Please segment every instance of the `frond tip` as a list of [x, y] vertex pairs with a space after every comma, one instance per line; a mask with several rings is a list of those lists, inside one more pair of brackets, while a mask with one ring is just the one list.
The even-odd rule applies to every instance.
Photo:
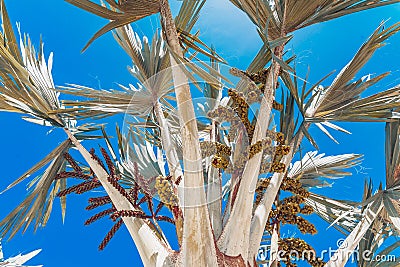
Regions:
[[114, 0], [106, 0], [110, 7], [109, 9], [104, 5], [99, 5], [89, 0], [65, 0], [68, 2], [76, 6], [101, 17], [107, 19], [111, 21], [99, 30], [88, 42], [82, 50], [82, 52], [86, 50], [92, 42], [107, 32], [119, 27], [123, 26], [141, 19], [150, 15], [158, 13], [160, 10], [160, 5], [159, 0], [130, 0], [120, 1], [119, 0], [117, 4]]

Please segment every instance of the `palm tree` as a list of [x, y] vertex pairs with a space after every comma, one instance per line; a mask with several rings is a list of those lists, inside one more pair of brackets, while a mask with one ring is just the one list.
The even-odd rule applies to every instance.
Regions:
[[[31, 122], [64, 129], [67, 139], [42, 160], [6, 188], [11, 188], [47, 166], [44, 172], [30, 183], [31, 192], [21, 204], [0, 222], [1, 234], [13, 236], [33, 224], [35, 229], [47, 224], [54, 199], [60, 196], [65, 216], [66, 194], [83, 193], [102, 186], [105, 197], [89, 199], [89, 209], [112, 205], [88, 220], [87, 225], [107, 215], [116, 222], [100, 246], [102, 250], [123, 223], [127, 228], [145, 266], [254, 266], [260, 244], [270, 235], [273, 253], [282, 248], [288, 250], [295, 245], [310, 246], [300, 240], [280, 237], [280, 226], [288, 216], [312, 230], [313, 226], [302, 217], [314, 212], [339, 230], [349, 234], [348, 239], [353, 245], [346, 249], [352, 251], [368, 232], [378, 216], [387, 217], [395, 228], [399, 229], [397, 162], [398, 111], [400, 90], [399, 86], [362, 98], [361, 93], [384, 78], [387, 74], [353, 80], [356, 75], [385, 41], [400, 30], [398, 23], [386, 28], [381, 24], [325, 90], [320, 85], [328, 75], [309, 88], [306, 83], [299, 85], [293, 57], [288, 57], [285, 48], [295, 30], [353, 13], [399, 2], [395, 0], [358, 1], [230, 0], [255, 24], [263, 44], [246, 71], [232, 68], [230, 73], [240, 79], [236, 85], [231, 84], [226, 97], [224, 83], [229, 81], [219, 70], [220, 64], [225, 62], [212, 47], [207, 46], [193, 30], [205, 0], [184, 0], [177, 16], [173, 18], [168, 0], [108, 0], [100, 4], [87, 0], [67, 0], [72, 4], [108, 20], [107, 24], [90, 39], [84, 50], [96, 39], [109, 31], [113, 31], [114, 38], [132, 59], [133, 66], [130, 70], [139, 85], [122, 86], [117, 90], [98, 90], [77, 84], [55, 87], [51, 73], [52, 56], [45, 62], [42, 44], [38, 54], [26, 35], [18, 43], [2, 0], [3, 43], [0, 47], [0, 110], [25, 114], [24, 119]], [[318, 150], [318, 144], [307, 130], [313, 124], [334, 140], [328, 129], [348, 132], [333, 123], [342, 121], [351, 122], [388, 122], [387, 178], [386, 189], [370, 196], [361, 204], [335, 200], [307, 191], [311, 188], [325, 186], [329, 178], [349, 175], [344, 169], [357, 165], [361, 155], [349, 154], [330, 156], [309, 152], [299, 161], [294, 161], [305, 136]], [[133, 31], [129, 24], [155, 14], [160, 15], [162, 34], [156, 33], [150, 42]], [[117, 126], [117, 150], [105, 129], [98, 120], [121, 113], [131, 117], [124, 135]], [[173, 251], [159, 224], [159, 220], [174, 223], [180, 250]], [[108, 150], [101, 148], [102, 161], [94, 150], [88, 151], [82, 144], [85, 140], [100, 138], [93, 131], [100, 131]], [[192, 94], [190, 83], [201, 89], [206, 101], [197, 104]], [[68, 153], [73, 146], [87, 163], [81, 163]], [[85, 99], [80, 102], [59, 99], [60, 93]], [[67, 178], [83, 179], [83, 183], [67, 186]], [[281, 103], [276, 100], [280, 80], [283, 88]], [[206, 123], [196, 117], [199, 109], [208, 117]], [[288, 191], [293, 195], [291, 199], [282, 198], [281, 191]], [[279, 125], [272, 126], [272, 116], [279, 116]], [[323, 266], [321, 259], [310, 262], [313, 266]], [[347, 258], [342, 256], [335, 264], [344, 265]], [[272, 267], [279, 263], [271, 253]], [[290, 207], [299, 211], [282, 212]], [[222, 181], [226, 176], [228, 181], [224, 186]], [[293, 267], [287, 258], [285, 265]], [[197, 61], [205, 57], [209, 62]], [[331, 260], [326, 266], [334, 266]]]

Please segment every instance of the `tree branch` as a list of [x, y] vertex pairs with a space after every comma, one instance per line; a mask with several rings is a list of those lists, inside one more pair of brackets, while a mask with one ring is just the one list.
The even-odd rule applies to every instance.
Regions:
[[[122, 217], [123, 220], [139, 252], [141, 258], [145, 266], [161, 266], [164, 261], [166, 260], [169, 255], [169, 244], [162, 243], [160, 239], [155, 234], [144, 220], [132, 217]], [[93, 159], [91, 155], [80, 143], [68, 129], [64, 129], [66, 133], [71, 141], [79, 151], [94, 172], [113, 203], [117, 210], [135, 210], [129, 201], [124, 197], [109, 183], [107, 178], [108, 176], [107, 172]]]

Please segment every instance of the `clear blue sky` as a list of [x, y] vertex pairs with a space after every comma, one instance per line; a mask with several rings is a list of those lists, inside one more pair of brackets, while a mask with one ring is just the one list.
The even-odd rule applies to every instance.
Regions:
[[[29, 33], [35, 44], [39, 44], [39, 36], [43, 35], [46, 57], [52, 50], [54, 54], [53, 78], [56, 84], [74, 83], [103, 89], [116, 88], [116, 83], [127, 84], [134, 81], [125, 69], [131, 62], [109, 33], [97, 40], [83, 55], [79, 52], [87, 41], [106, 21], [70, 5], [61, 0], [21, 1], [6, 1], [11, 20], [20, 22], [22, 31]], [[99, 252], [96, 248], [111, 226], [107, 219], [87, 227], [82, 223], [92, 214], [84, 210], [88, 195], [78, 196], [73, 195], [68, 198], [66, 222], [62, 224], [58, 204], [54, 209], [47, 227], [34, 233], [31, 228], [23, 235], [19, 233], [14, 239], [3, 245], [6, 257], [40, 248], [44, 250], [30, 263], [35, 264], [43, 264], [47, 267], [82, 266], [141, 266], [137, 252], [126, 230], [121, 229], [103, 252]], [[311, 27], [296, 33], [289, 46], [298, 56], [298, 65], [301, 76], [305, 76], [306, 67], [311, 66], [310, 83], [315, 82], [332, 70], [340, 70], [352, 57], [356, 51], [382, 20], [391, 19], [387, 24], [392, 24], [400, 20], [400, 4], [360, 13]], [[364, 166], [368, 174], [356, 174], [352, 177], [335, 181], [333, 188], [320, 190], [332, 197], [357, 200], [361, 197], [363, 180], [367, 177], [373, 177], [375, 184], [384, 179], [384, 124], [341, 124], [352, 132], [351, 136], [340, 133], [334, 133], [340, 144], [336, 145], [316, 129], [310, 130], [318, 140], [322, 152], [331, 155], [343, 153], [356, 153], [365, 154]], [[245, 69], [261, 44], [255, 29], [244, 14], [235, 9], [228, 0], [210, 0], [206, 5], [198, 25], [203, 39], [207, 44], [213, 44], [230, 65]], [[32, 166], [66, 138], [61, 130], [47, 134], [48, 129], [22, 121], [19, 115], [0, 112], [0, 121], [3, 126], [0, 136], [2, 141], [0, 190]], [[371, 73], [376, 75], [391, 69], [394, 73], [368, 92], [372, 93], [400, 83], [400, 34], [388, 40], [389, 45], [378, 51], [371, 61], [361, 72], [359, 76]], [[26, 184], [23, 184], [0, 196], [0, 217], [2, 218], [21, 201], [26, 193]], [[309, 239], [318, 250], [336, 246], [336, 239], [343, 237], [334, 230], [325, 231], [326, 224], [316, 219], [322, 242]], [[134, 28], [140, 34], [151, 35], [159, 26], [156, 15], [150, 19], [134, 24]], [[175, 8], [180, 1], [171, 0]]]

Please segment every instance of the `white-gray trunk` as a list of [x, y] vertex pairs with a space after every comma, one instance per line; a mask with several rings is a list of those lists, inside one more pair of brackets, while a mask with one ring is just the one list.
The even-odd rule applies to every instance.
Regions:
[[[254, 195], [261, 164], [262, 153], [258, 153], [249, 159], [244, 169], [239, 188], [230, 216], [219, 239], [217, 244], [220, 250], [230, 256], [236, 256], [241, 255], [244, 259], [246, 263], [249, 259], [248, 254], [251, 222], [254, 199]], [[259, 114], [257, 118], [257, 122], [252, 140], [252, 144], [265, 138], [269, 123], [274, 98], [275, 88], [280, 68], [278, 63], [274, 62], [265, 85], [264, 96], [262, 100]], [[276, 194], [273, 197], [275, 198]]]
[[[180, 193], [183, 200], [182, 207], [184, 216], [183, 233], [181, 256], [183, 266], [218, 266], [217, 260], [215, 244], [209, 217], [204, 186], [204, 181], [201, 155], [197, 125], [189, 84], [186, 76], [171, 54], [170, 55], [172, 73], [180, 123], [182, 142], [184, 171], [183, 189]], [[179, 57], [183, 56], [180, 46], [176, 29], [169, 5], [168, 0], [160, 0], [161, 11], [160, 11], [165, 35], [169, 46], [174, 53]]]
[[[214, 235], [217, 240], [222, 232], [222, 198], [221, 200], [222, 194], [222, 189], [220, 173], [219, 169], [215, 168], [209, 163], [208, 171], [207, 192], [207, 200], [210, 217], [211, 222]], [[210, 141], [216, 142], [216, 138], [217, 132], [216, 134], [217, 126], [215, 122], [216, 121], [212, 121], [212, 125], [211, 136]]]
[[[144, 266], [163, 266], [169, 254], [170, 247], [168, 243], [162, 243], [161, 241], [145, 221], [141, 219], [130, 217], [122, 217], [123, 221], [129, 232], [138, 250]], [[80, 143], [67, 128], [65, 131], [71, 141], [79, 151], [80, 153], [94, 172], [111, 200], [117, 211], [128, 210], [135, 210], [129, 201], [123, 196], [109, 183], [107, 178], [108, 176], [107, 172], [93, 159], [91, 155]]]

